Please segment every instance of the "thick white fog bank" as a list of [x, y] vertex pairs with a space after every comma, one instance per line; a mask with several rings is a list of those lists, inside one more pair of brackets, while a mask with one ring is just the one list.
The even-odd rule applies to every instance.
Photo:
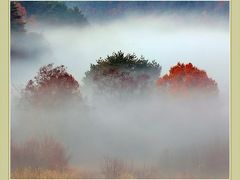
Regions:
[[[60, 106], [56, 109], [39, 109], [32, 107], [26, 107], [13, 104], [12, 111], [12, 117], [15, 122], [12, 125], [12, 139], [16, 142], [23, 142], [29, 138], [36, 137], [52, 136], [65, 145], [70, 156], [70, 164], [73, 166], [79, 166], [84, 169], [91, 170], [100, 171], [104, 157], [111, 157], [133, 163], [135, 167], [152, 166], [159, 171], [164, 171], [164, 168], [170, 172], [170, 176], [183, 170], [198, 177], [226, 177], [228, 174], [228, 136], [229, 132], [228, 113], [228, 109], [225, 103], [216, 98], [208, 99], [186, 99], [182, 98], [177, 100], [167, 98], [149, 91], [149, 95], [137, 99], [131, 98], [123, 100], [115, 97], [105, 100], [101, 97], [96, 97], [91, 103], [86, 99], [84, 102], [86, 106], [82, 106], [82, 103], [72, 104], [69, 106]], [[208, 172], [204, 171], [210, 167], [213, 169]]]

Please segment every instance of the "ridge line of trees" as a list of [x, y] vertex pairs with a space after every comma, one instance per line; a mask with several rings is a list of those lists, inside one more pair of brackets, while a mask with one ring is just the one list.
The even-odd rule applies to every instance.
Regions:
[[66, 7], [68, 6], [64, 3], [66, 2], [56, 1], [11, 1], [10, 5], [11, 9], [11, 31], [18, 32], [22, 32], [26, 31], [25, 29], [25, 25], [29, 22], [35, 22], [42, 21], [46, 22], [51, 25], [66, 24], [76, 25], [79, 26], [79, 25], [84, 26], [89, 25], [89, 23], [87, 19], [80, 9], [77, 6], [72, 8]]

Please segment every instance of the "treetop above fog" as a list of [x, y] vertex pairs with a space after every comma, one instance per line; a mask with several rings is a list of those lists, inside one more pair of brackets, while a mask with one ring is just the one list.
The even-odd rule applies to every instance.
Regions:
[[139, 58], [134, 54], [125, 54], [121, 51], [118, 51], [109, 56], [109, 55], [105, 58], [99, 58], [95, 64], [90, 64], [90, 70], [85, 73], [84, 82], [90, 82], [95, 84], [99, 87], [112, 88], [116, 89], [121, 88], [136, 88], [140, 86], [147, 85], [149, 81], [154, 81], [159, 77], [161, 70], [161, 66], [155, 61], [150, 61], [146, 59], [142, 56]]
[[48, 103], [53, 104], [57, 102], [61, 99], [66, 100], [74, 98], [80, 97], [79, 87], [79, 83], [75, 80], [73, 76], [66, 71], [66, 67], [62, 65], [60, 66], [54, 66], [53, 64], [49, 64], [40, 68], [38, 74], [35, 76], [33, 80], [29, 80], [24, 91], [25, 98], [26, 98], [30, 101], [37, 104], [42, 104], [42, 103], [46, 104]]
[[107, 70], [112, 69], [116, 69], [124, 71], [135, 72], [141, 71], [148, 72], [154, 74], [160, 74], [161, 70], [161, 66], [155, 61], [149, 62], [151, 61], [147, 60], [142, 56], [139, 58], [134, 54], [127, 54], [125, 55], [122, 51], [118, 51], [116, 54], [115, 52], [110, 56], [108, 55], [105, 59], [101, 58], [100, 57], [97, 61], [97, 64], [91, 64], [90, 67], [90, 71], [89, 71], [85, 74], [88, 75], [94, 72]]
[[191, 63], [186, 64], [182, 63], [176, 63], [178, 64], [174, 66], [168, 71], [170, 72], [166, 74], [157, 81], [157, 84], [159, 88], [168, 92], [175, 94], [188, 94], [191, 92], [200, 92], [200, 90], [202, 94], [207, 93], [217, 93], [218, 89], [216, 81], [208, 77], [207, 73], [203, 70], [201, 70], [196, 67]]
[[101, 57], [98, 61], [97, 59], [97, 65], [93, 65], [92, 63], [92, 67], [96, 67], [107, 66], [117, 67], [121, 69], [130, 69], [131, 71], [146, 70], [151, 70], [160, 71], [160, 65], [156, 62], [154, 61], [150, 62], [147, 60], [142, 56], [139, 58], [134, 54], [129, 54], [123, 55], [125, 54], [121, 51], [119, 51], [116, 53], [114, 52], [110, 57], [108, 54], [107, 58], [103, 59]]

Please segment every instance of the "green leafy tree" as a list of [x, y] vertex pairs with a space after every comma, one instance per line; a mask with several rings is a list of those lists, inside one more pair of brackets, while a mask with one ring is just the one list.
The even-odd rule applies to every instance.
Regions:
[[154, 83], [158, 78], [160, 74], [161, 70], [161, 66], [157, 62], [153, 61], [151, 62], [144, 58], [143, 56], [139, 58], [134, 54], [125, 54], [121, 51], [114, 53], [110, 56], [103, 58], [98, 59], [96, 64], [90, 64], [90, 70], [86, 72], [84, 80], [85, 84], [89, 85], [98, 91], [103, 92], [116, 92], [123, 91], [142, 90], [154, 84]]

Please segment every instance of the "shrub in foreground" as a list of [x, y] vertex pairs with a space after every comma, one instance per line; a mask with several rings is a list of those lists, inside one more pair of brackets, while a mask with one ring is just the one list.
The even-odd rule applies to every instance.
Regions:
[[11, 148], [11, 170], [14, 171], [18, 169], [22, 169], [29, 168], [38, 169], [57, 170], [61, 171], [67, 169], [68, 167], [69, 156], [68, 155], [65, 148], [61, 143], [50, 137], [46, 137], [42, 139], [34, 139], [34, 138], [25, 142], [21, 144], [14, 144], [12, 141]]

